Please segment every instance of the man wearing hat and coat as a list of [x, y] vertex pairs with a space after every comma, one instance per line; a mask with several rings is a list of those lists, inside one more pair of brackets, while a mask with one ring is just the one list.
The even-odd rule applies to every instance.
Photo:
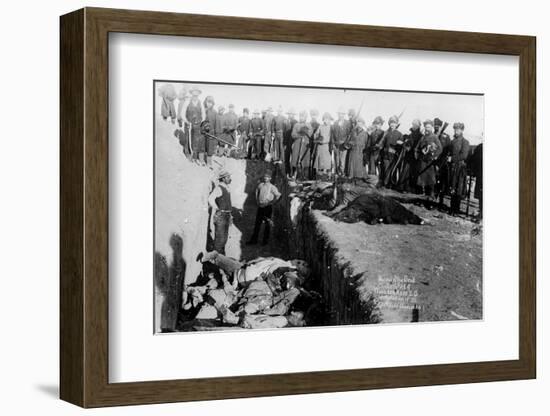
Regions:
[[322, 118], [323, 124], [321, 124], [313, 135], [314, 145], [314, 155], [313, 168], [317, 177], [321, 175], [326, 175], [327, 179], [331, 168], [331, 154], [330, 150], [331, 130], [331, 125], [332, 117], [329, 112], [325, 112]]
[[383, 123], [384, 125], [384, 120], [381, 116], [377, 116], [372, 123], [372, 125], [369, 129], [369, 139], [365, 150], [368, 167], [368, 175], [378, 175], [377, 168], [380, 161], [380, 155], [381, 143], [384, 136], [384, 132], [382, 129]]
[[248, 146], [250, 126], [249, 109], [244, 107], [243, 111], [243, 115], [238, 119], [238, 125], [237, 129], [238, 129], [240, 135], [239, 142], [239, 148], [243, 155], [248, 155]]
[[345, 119], [346, 112], [342, 107], [337, 112], [338, 118], [332, 125], [331, 137], [332, 149], [334, 154], [335, 166], [335, 172], [339, 175], [344, 175], [346, 168], [347, 149], [344, 146], [350, 132], [350, 127], [351, 123]]
[[422, 133], [421, 129], [422, 123], [420, 119], [414, 119], [412, 122], [408, 134], [403, 135], [404, 144], [403, 144], [405, 153], [404, 156], [403, 166], [400, 172], [399, 187], [409, 192], [416, 192], [418, 188], [416, 184], [418, 172], [418, 162], [416, 158], [416, 148], [419, 142], [422, 137]]
[[214, 229], [214, 250], [221, 254], [225, 254], [225, 248], [228, 238], [228, 232], [232, 219], [231, 210], [232, 212], [231, 194], [229, 188], [231, 181], [230, 173], [223, 169], [218, 173], [218, 185], [214, 187], [208, 198], [208, 203], [211, 209], [211, 214], [213, 219]]
[[[212, 96], [207, 96], [204, 101], [203, 105], [205, 110], [205, 120], [208, 121], [209, 129], [210, 134], [215, 134], [215, 127], [217, 123], [218, 114], [214, 107], [216, 102]], [[209, 137], [205, 137], [206, 149], [206, 155], [207, 163], [210, 167], [212, 161], [212, 157], [216, 152], [218, 146], [218, 142], [213, 138]]]
[[270, 105], [266, 110], [265, 114], [263, 118], [264, 126], [264, 140], [263, 151], [265, 155], [269, 155], [271, 159], [273, 156], [273, 147], [272, 149], [273, 133], [272, 127], [274, 117], [273, 114], [273, 109]]
[[359, 179], [365, 179], [367, 175], [366, 169], [364, 163], [364, 150], [368, 141], [368, 136], [364, 119], [361, 117], [356, 118], [356, 126], [353, 130], [349, 142], [349, 155], [348, 176], [355, 182]]
[[276, 162], [281, 162], [284, 157], [284, 131], [286, 118], [283, 114], [283, 108], [279, 107], [277, 111], [277, 115], [273, 118], [271, 128], [273, 135], [273, 160]]
[[161, 106], [161, 114], [163, 119], [166, 120], [170, 118], [173, 125], [176, 119], [176, 112], [174, 104], [174, 100], [177, 98], [177, 94], [175, 88], [172, 84], [163, 84], [159, 89], [159, 95], [162, 99]]
[[296, 113], [294, 109], [290, 109], [287, 113], [288, 117], [285, 121], [284, 125], [283, 138], [284, 151], [285, 171], [287, 174], [291, 172], [291, 167], [290, 162], [291, 158], [292, 138], [292, 133], [294, 126], [297, 122], [295, 117]]
[[[427, 120], [423, 122], [425, 130], [424, 134], [418, 143], [416, 150], [416, 154], [418, 162], [418, 169], [419, 173], [417, 181], [417, 185], [421, 188], [424, 194], [428, 197], [429, 201], [432, 201], [434, 197], [434, 186], [436, 183], [436, 168], [435, 164], [442, 151], [441, 144], [437, 136], [434, 132], [434, 124], [432, 120]], [[429, 208], [432, 208], [430, 204]]]
[[258, 185], [255, 194], [258, 206], [253, 234], [247, 244], [257, 244], [261, 225], [264, 224], [263, 240], [262, 244], [265, 245], [269, 242], [270, 230], [272, 223], [272, 215], [273, 205], [280, 199], [281, 195], [276, 186], [271, 183], [271, 172], [266, 171], [263, 176], [262, 180]]
[[291, 170], [292, 168], [291, 175], [296, 178], [298, 175], [302, 176], [304, 171], [303, 159], [309, 151], [309, 142], [311, 134], [311, 125], [307, 121], [307, 111], [301, 111], [299, 115], [299, 121], [294, 126], [291, 135], [293, 141], [292, 145]]
[[319, 111], [315, 109], [311, 109], [309, 113], [311, 119], [309, 123], [311, 127], [311, 132], [310, 132], [308, 149], [302, 160], [302, 165], [307, 169], [308, 179], [314, 179], [313, 165], [315, 157], [314, 151], [316, 151], [314, 143], [314, 137], [320, 125], [318, 119], [319, 115]]
[[467, 188], [466, 179], [467, 177], [466, 162], [470, 152], [470, 145], [468, 140], [463, 137], [464, 125], [461, 121], [453, 124], [454, 136], [451, 142], [443, 152], [444, 156], [448, 165], [448, 180], [443, 189], [450, 194], [451, 199], [450, 210], [450, 215], [457, 216], [460, 212], [461, 199], [467, 194]]
[[388, 122], [389, 128], [385, 133], [383, 138], [378, 146], [381, 150], [382, 163], [381, 168], [380, 183], [383, 183], [387, 188], [391, 183], [390, 179], [392, 169], [397, 160], [399, 149], [403, 142], [403, 134], [398, 130], [399, 118], [394, 115], [389, 118]]
[[199, 97], [202, 91], [196, 87], [192, 87], [190, 90], [191, 98], [186, 108], [185, 117], [191, 128], [191, 146], [193, 154], [193, 159], [197, 160], [201, 162], [206, 161], [205, 155], [206, 149], [206, 145], [205, 138], [201, 132], [200, 125], [204, 118], [202, 106]]
[[[235, 144], [235, 132], [237, 128], [238, 122], [238, 117], [235, 112], [233, 104], [229, 104], [228, 108], [228, 112], [222, 115], [221, 127], [222, 131], [220, 138], [230, 143]], [[231, 150], [231, 147], [222, 143], [224, 150], [223, 155], [228, 156]]]
[[250, 150], [250, 159], [259, 159], [263, 157], [263, 150], [264, 128], [264, 124], [263, 120], [260, 116], [260, 111], [256, 109], [254, 111], [252, 120], [250, 122], [250, 139], [252, 140], [252, 144]]

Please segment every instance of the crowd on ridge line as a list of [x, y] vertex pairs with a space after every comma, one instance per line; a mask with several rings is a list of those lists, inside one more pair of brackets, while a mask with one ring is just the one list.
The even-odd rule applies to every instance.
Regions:
[[[449, 214], [459, 215], [462, 199], [470, 194], [472, 179], [475, 178], [475, 197], [479, 202], [479, 218], [482, 213], [482, 144], [472, 147], [464, 135], [465, 125], [461, 121], [453, 124], [454, 133], [452, 139], [445, 131], [448, 125], [438, 118], [413, 121], [407, 135], [400, 132], [400, 116], [389, 117], [387, 130], [382, 129], [385, 119], [378, 115], [369, 126], [355, 109], [339, 109], [336, 120], [326, 111], [319, 120], [319, 110], [300, 111], [297, 119], [295, 110], [290, 109], [285, 113], [281, 106], [275, 114], [271, 106], [262, 111], [255, 109], [251, 118], [249, 109], [244, 107], [242, 116], [237, 115], [233, 104], [228, 104], [228, 111], [220, 104], [216, 109], [214, 97], [208, 96], [201, 102], [202, 91], [198, 87], [182, 88], [177, 94], [173, 84], [165, 84], [159, 90], [162, 117], [179, 125], [174, 134], [179, 140], [187, 157], [199, 164], [211, 165], [213, 155], [264, 160], [282, 164], [290, 177], [301, 180], [346, 178], [354, 181], [365, 180], [369, 174], [378, 176], [378, 186], [426, 195], [429, 201], [439, 200], [440, 207], [445, 209], [444, 196], [450, 196]], [[177, 98], [178, 102], [177, 111], [174, 103]]]

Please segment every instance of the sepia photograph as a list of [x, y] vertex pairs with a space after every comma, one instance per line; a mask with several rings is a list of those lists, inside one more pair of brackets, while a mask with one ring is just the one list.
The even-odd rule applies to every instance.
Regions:
[[409, 91], [277, 85], [236, 84], [178, 80], [155, 80], [153, 84], [154, 210], [154, 333], [243, 330], [351, 325], [392, 324], [483, 320], [483, 180], [484, 94], [437, 91]]

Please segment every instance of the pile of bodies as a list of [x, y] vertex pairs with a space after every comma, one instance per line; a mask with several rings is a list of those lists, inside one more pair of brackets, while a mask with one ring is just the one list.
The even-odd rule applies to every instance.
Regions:
[[205, 280], [199, 279], [195, 284], [187, 286], [183, 293], [183, 309], [189, 318], [184, 325], [184, 330], [209, 330], [235, 328], [255, 329], [260, 328], [278, 328], [290, 326], [303, 326], [313, 324], [321, 302], [321, 297], [318, 293], [306, 289], [311, 273], [309, 266], [303, 260], [293, 260], [287, 261], [274, 257], [260, 258], [247, 262], [240, 261], [213, 251], [199, 256], [198, 260], [203, 263]]
[[[430, 199], [439, 199], [440, 206], [444, 209], [444, 196], [450, 196], [450, 214], [460, 213], [461, 199], [469, 195], [472, 184], [471, 178], [475, 177], [476, 197], [482, 202], [482, 189], [481, 146], [472, 147], [464, 135], [465, 124], [456, 121], [452, 126], [454, 130], [452, 137], [444, 132], [449, 124], [437, 118], [423, 120], [415, 119], [405, 134], [400, 131], [400, 115], [393, 115], [387, 120], [388, 127], [384, 129], [385, 119], [377, 115], [370, 124], [354, 109], [339, 109], [335, 118], [327, 111], [321, 116], [317, 109], [299, 112], [289, 109], [285, 112], [282, 107], [250, 110], [244, 107], [241, 116], [237, 115], [234, 104], [216, 106], [214, 97], [199, 98], [203, 91], [194, 86], [188, 91], [184, 88], [177, 93], [173, 85], [167, 84], [158, 89], [162, 100], [161, 117], [179, 125], [174, 133], [188, 158], [200, 164], [211, 165], [213, 155], [266, 160], [283, 164], [285, 171], [292, 177], [303, 180], [344, 177], [356, 180], [372, 175], [378, 175], [378, 186], [426, 195]], [[174, 102], [178, 99], [177, 112]]]

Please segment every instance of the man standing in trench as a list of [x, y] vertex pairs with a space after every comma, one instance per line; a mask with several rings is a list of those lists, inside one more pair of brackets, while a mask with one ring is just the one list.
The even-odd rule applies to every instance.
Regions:
[[251, 239], [246, 243], [250, 245], [257, 244], [261, 225], [264, 224], [264, 231], [262, 244], [265, 245], [269, 242], [270, 229], [272, 224], [272, 215], [273, 205], [280, 199], [281, 195], [276, 186], [271, 183], [271, 172], [266, 172], [263, 176], [262, 181], [257, 187], [255, 195], [258, 206], [255, 223], [253, 234]]
[[225, 248], [228, 238], [229, 225], [231, 224], [232, 216], [231, 212], [232, 208], [231, 197], [229, 186], [231, 179], [230, 173], [223, 169], [219, 172], [218, 179], [219, 183], [212, 191], [208, 198], [208, 203], [212, 210], [213, 221], [214, 225], [214, 250], [221, 254], [225, 254]]

